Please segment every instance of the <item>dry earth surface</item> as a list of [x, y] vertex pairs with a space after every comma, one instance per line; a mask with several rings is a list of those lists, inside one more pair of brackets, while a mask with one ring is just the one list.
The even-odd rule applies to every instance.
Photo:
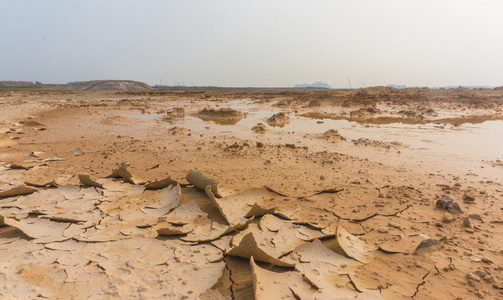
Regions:
[[503, 135], [503, 89], [471, 90], [396, 89], [379, 87], [356, 90], [324, 91], [157, 91], [137, 92], [75, 91], [47, 93], [0, 91], [0, 298], [5, 299], [283, 299], [501, 299], [503, 295]]

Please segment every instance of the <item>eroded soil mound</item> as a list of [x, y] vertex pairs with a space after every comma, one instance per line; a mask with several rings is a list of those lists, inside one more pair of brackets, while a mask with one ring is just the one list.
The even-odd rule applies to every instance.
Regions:
[[231, 108], [221, 108], [219, 109], [207, 108], [206, 107], [197, 114], [198, 117], [204, 120], [210, 120], [220, 124], [226, 124], [230, 125], [234, 124], [238, 122], [245, 117], [245, 114], [241, 112]]
[[275, 126], [282, 127], [288, 124], [290, 120], [288, 116], [284, 113], [281, 112], [276, 114], [267, 119], [267, 123], [271, 126]]
[[319, 135], [317, 135], [321, 138], [331, 142], [345, 141], [346, 140], [338, 131], [333, 129], [329, 129], [329, 130]]
[[71, 82], [67, 83], [65, 87], [70, 90], [84, 90], [88, 91], [99, 90], [128, 91], [149, 91], [153, 89], [145, 83], [137, 81], [119, 80], [98, 80], [94, 81]]

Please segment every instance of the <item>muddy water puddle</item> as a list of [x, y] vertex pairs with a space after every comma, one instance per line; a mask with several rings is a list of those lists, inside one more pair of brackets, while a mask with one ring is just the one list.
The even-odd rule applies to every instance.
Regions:
[[[128, 113], [129, 117], [144, 121], [153, 121], [170, 126], [184, 127], [198, 133], [213, 136], [230, 136], [242, 139], [272, 143], [291, 143], [300, 146], [306, 146], [315, 151], [333, 151], [369, 159], [398, 166], [428, 168], [432, 173], [451, 169], [453, 174], [476, 174], [484, 177], [503, 178], [503, 168], [493, 163], [503, 159], [503, 121], [499, 120], [487, 121], [475, 124], [468, 123], [456, 125], [432, 123], [422, 124], [407, 124], [397, 123], [374, 125], [345, 120], [304, 118], [293, 110], [269, 107], [265, 111], [263, 106], [243, 103], [229, 103], [228, 107], [247, 113], [245, 117], [233, 125], [227, 125], [215, 120], [210, 121], [201, 119], [194, 113], [189, 113], [183, 118], [162, 122], [162, 115], [155, 113]], [[290, 122], [283, 127], [267, 125], [267, 118], [282, 111], [289, 115]], [[316, 137], [331, 129], [337, 130], [347, 141], [332, 143]], [[258, 123], [263, 123], [267, 129], [264, 133], [256, 133], [250, 129]], [[365, 139], [382, 142], [355, 146], [353, 140]]]

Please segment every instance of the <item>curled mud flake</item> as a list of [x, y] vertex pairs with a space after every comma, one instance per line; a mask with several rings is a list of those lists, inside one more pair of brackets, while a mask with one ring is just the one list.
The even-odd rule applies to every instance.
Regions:
[[55, 182], [57, 181], [54, 180], [46, 182], [44, 181], [40, 182], [32, 181], [25, 181], [24, 183], [28, 186], [40, 188], [45, 188], [56, 187], [60, 186]]
[[247, 218], [254, 216], [256, 217], [265, 215], [266, 214], [272, 214], [276, 212], [276, 208], [274, 207], [270, 208], [266, 208], [264, 204], [263, 206], [263, 203], [254, 203], [248, 212], [245, 216]]
[[171, 186], [179, 184], [169, 176], [165, 178], [160, 180], [155, 180], [147, 182], [144, 186], [147, 189], [162, 189]]
[[209, 186], [211, 187], [211, 192], [217, 197], [221, 198], [230, 195], [224, 191], [219, 184], [218, 180], [205, 176], [202, 172], [198, 171], [191, 171], [187, 174], [186, 179], [189, 183], [202, 190], [205, 191], [206, 187]]
[[[250, 224], [247, 229], [234, 236], [232, 243], [232, 247], [229, 253], [234, 253], [234, 248], [238, 247], [242, 247], [242, 240], [247, 234], [252, 234], [252, 238], [256, 243], [262, 252], [271, 257], [278, 259], [289, 253], [299, 246], [307, 243], [307, 242], [316, 238], [323, 238], [331, 235], [331, 233], [301, 225], [295, 224], [293, 222], [280, 219], [272, 215], [265, 215], [260, 221], [260, 227], [256, 224]], [[251, 255], [249, 254], [235, 254], [247, 258]], [[256, 255], [253, 255], [258, 260], [262, 259]]]
[[224, 235], [233, 231], [237, 230], [237, 226], [231, 226], [225, 225], [215, 222], [211, 222], [211, 221], [201, 226], [197, 226], [189, 233], [184, 237], [181, 238], [181, 240], [189, 242], [207, 242], [212, 241], [219, 238]]
[[183, 204], [161, 219], [163, 221], [153, 228], [159, 235], [177, 235], [188, 234], [180, 239], [189, 242], [205, 242], [217, 239], [221, 236], [233, 231], [237, 229], [236, 226], [231, 226], [220, 224], [209, 219], [207, 214], [203, 212], [195, 202], [191, 201]]
[[294, 265], [290, 263], [285, 262], [277, 258], [272, 256], [264, 251], [256, 240], [253, 232], [250, 232], [243, 236], [238, 245], [235, 246], [228, 251], [226, 255], [236, 256], [246, 258], [250, 258], [253, 256], [255, 260], [264, 262], [279, 266], [286, 267], [293, 267]]
[[331, 250], [322, 244], [320, 240], [316, 239], [313, 242], [302, 245], [293, 250], [289, 255], [283, 259], [287, 261], [296, 264], [307, 264], [313, 262], [318, 262], [330, 265], [332, 269], [331, 270], [339, 274], [351, 274], [363, 264], [351, 258], [348, 258]]
[[344, 251], [348, 256], [353, 258], [360, 262], [365, 263], [369, 263], [369, 257], [372, 251], [376, 250], [376, 248], [369, 245], [363, 240], [359, 237], [351, 234], [341, 226], [338, 226], [337, 231], [337, 240], [339, 244]]
[[422, 241], [421, 241], [419, 245], [416, 247], [415, 251], [418, 253], [422, 253], [431, 251], [435, 251], [439, 250], [443, 248], [443, 246], [441, 242], [435, 239], [426, 239]]
[[[380, 296], [379, 291], [374, 290], [356, 289], [350, 287], [355, 285], [350, 276], [357, 274], [362, 266], [360, 262], [336, 253], [325, 246], [319, 240], [315, 240], [311, 243], [307, 244], [298, 247], [283, 259], [294, 264], [296, 269], [302, 274], [307, 282], [317, 288], [317, 293], [308, 297], [300, 297], [303, 299], [331, 299], [334, 295], [338, 295], [345, 299], [361, 298], [362, 299], [373, 299], [364, 296]], [[293, 289], [297, 296], [297, 291]]]
[[30, 194], [38, 190], [34, 188], [24, 185], [20, 185], [18, 186], [13, 187], [6, 189], [2, 191], [0, 191], [0, 199], [3, 198], [15, 196], [22, 195]]
[[81, 184], [87, 186], [92, 186], [100, 188], [103, 188], [103, 184], [98, 182], [98, 181], [91, 179], [90, 175], [88, 174], [78, 174], [78, 177]]
[[223, 236], [218, 239], [211, 241], [211, 244], [216, 247], [223, 251], [226, 251], [231, 245], [231, 241], [233, 237], [230, 235], [227, 235]]
[[160, 217], [166, 214], [175, 208], [180, 204], [181, 198], [181, 187], [177, 184], [170, 187], [167, 187], [159, 191], [158, 194], [160, 201], [154, 204], [149, 205], [141, 210], [146, 213], [153, 216]]
[[106, 176], [108, 178], [122, 178], [127, 182], [131, 183], [132, 184], [141, 184], [145, 182], [140, 179], [135, 177], [126, 167], [130, 164], [129, 163], [125, 161], [121, 163], [120, 167], [114, 170], [113, 171], [110, 175]]
[[64, 232], [70, 225], [70, 223], [60, 222], [54, 222], [46, 219], [42, 219], [34, 217], [30, 217], [19, 221], [13, 219], [7, 218], [4, 219], [5, 224], [10, 226], [15, 227], [22, 231], [23, 233], [32, 238], [37, 239], [35, 242], [45, 243], [57, 241], [62, 241], [70, 238], [64, 236]]
[[265, 199], [273, 199], [275, 195], [263, 188], [255, 188], [247, 190], [238, 194], [231, 195], [223, 198], [217, 198], [213, 195], [211, 186], [208, 185], [205, 190], [207, 195], [212, 200], [229, 224], [234, 225], [245, 225], [248, 221], [246, 217], [254, 204]]
[[252, 271], [253, 282], [255, 294], [255, 299], [259, 300], [274, 299], [297, 299], [292, 290], [294, 290], [297, 296], [302, 295], [301, 299], [307, 299], [306, 296], [311, 296], [314, 300], [314, 295], [316, 291], [312, 286], [303, 280], [301, 273], [297, 271], [275, 272], [259, 267], [255, 262], [254, 258], [250, 257], [250, 264]]

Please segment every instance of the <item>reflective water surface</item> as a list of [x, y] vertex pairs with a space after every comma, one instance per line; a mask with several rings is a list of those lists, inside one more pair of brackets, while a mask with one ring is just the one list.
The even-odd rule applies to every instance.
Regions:
[[[195, 114], [186, 114], [185, 118], [173, 120], [169, 122], [162, 121], [162, 115], [153, 113], [149, 114], [132, 113], [127, 116], [145, 121], [155, 121], [168, 127], [177, 126], [187, 128], [200, 134], [233, 136], [241, 139], [273, 143], [292, 143], [298, 146], [307, 146], [311, 149], [317, 151], [329, 150], [394, 165], [407, 167], [430, 168], [432, 173], [451, 168], [454, 174], [471, 174], [487, 177], [503, 179], [503, 167], [500, 162], [503, 158], [503, 120], [493, 120], [475, 124], [465, 123], [459, 125], [431, 123], [421, 124], [409, 124], [395, 123], [376, 125], [344, 120], [303, 118], [293, 110], [277, 108], [243, 102], [230, 102], [228, 106], [246, 113], [246, 117], [233, 125], [229, 125], [201, 119]], [[287, 112], [291, 122], [283, 127], [267, 126], [266, 119], [279, 111]], [[347, 141], [332, 143], [316, 137], [330, 129], [336, 129]], [[392, 143], [391, 147], [354, 145], [352, 141], [361, 138]], [[258, 123], [264, 123], [268, 130], [264, 133], [255, 133], [250, 129]]]

